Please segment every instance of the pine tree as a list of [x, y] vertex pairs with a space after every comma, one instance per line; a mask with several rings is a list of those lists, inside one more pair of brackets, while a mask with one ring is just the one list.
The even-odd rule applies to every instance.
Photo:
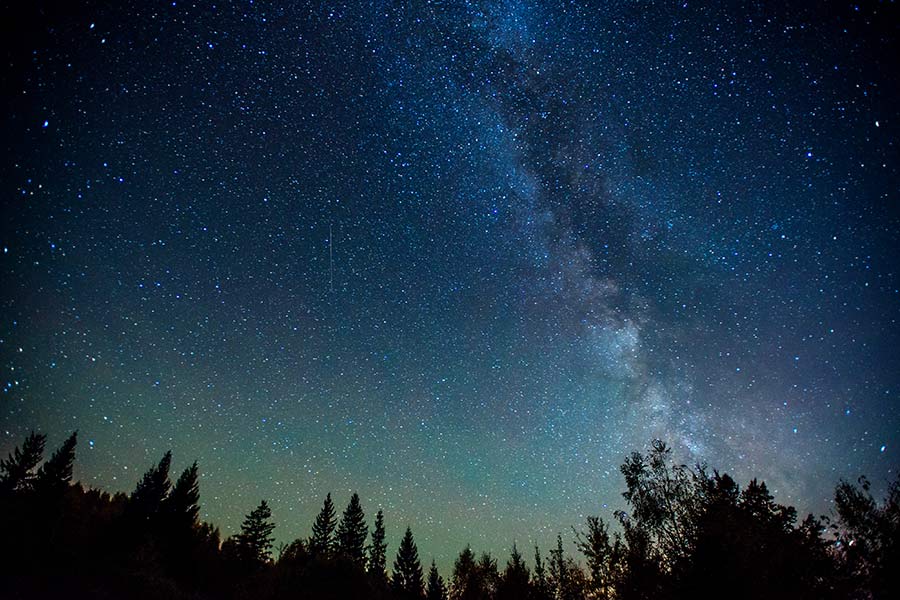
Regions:
[[306, 566], [309, 560], [309, 555], [306, 541], [302, 539], [296, 539], [285, 547], [279, 551], [278, 562], [279, 566], [287, 566], [291, 569], [301, 569]]
[[396, 593], [405, 598], [422, 598], [424, 592], [423, 575], [418, 555], [418, 551], [410, 528], [408, 526], [400, 546], [393, 567], [392, 585]]
[[342, 516], [341, 521], [337, 529], [337, 540], [339, 553], [348, 558], [361, 567], [365, 567], [365, 544], [368, 534], [368, 530], [365, 520], [365, 516], [361, 506], [358, 494], [354, 493]]
[[489, 552], [483, 552], [478, 562], [477, 568], [482, 596], [488, 598], [493, 598], [499, 583], [500, 576], [496, 559], [493, 558]]
[[386, 556], [387, 546], [385, 540], [385, 532], [383, 511], [379, 510], [376, 515], [374, 527], [372, 534], [371, 545], [369, 549], [368, 574], [382, 584], [386, 582]]
[[198, 524], [199, 510], [199, 500], [200, 494], [198, 476], [198, 466], [195, 461], [191, 466], [186, 469], [177, 480], [170, 493], [164, 502], [164, 510], [173, 528], [183, 533], [191, 530]]
[[171, 485], [169, 474], [172, 456], [171, 451], [167, 451], [156, 466], [151, 468], [144, 474], [131, 495], [128, 507], [130, 514], [140, 522], [151, 520], [162, 511], [163, 503], [169, 492]]
[[510, 558], [503, 573], [499, 584], [496, 598], [499, 600], [513, 600], [521, 598], [527, 598], [529, 594], [529, 581], [530, 575], [528, 569], [522, 556], [514, 543]]
[[52, 456], [39, 469], [35, 479], [34, 486], [38, 493], [48, 499], [57, 498], [67, 489], [72, 479], [75, 456], [75, 449], [77, 442], [77, 431], [72, 434]]
[[450, 595], [453, 600], [469, 600], [478, 597], [477, 567], [474, 553], [468, 544], [460, 553], [454, 562], [454, 566], [451, 578], [451, 586]]
[[555, 592], [556, 597], [561, 599], [565, 597], [566, 591], [569, 587], [568, 576], [568, 571], [566, 567], [565, 556], [562, 542], [561, 535], [557, 535], [557, 548], [551, 551], [551, 557], [549, 569], [550, 573], [550, 580]]
[[237, 537], [236, 542], [238, 556], [249, 564], [259, 565], [270, 561], [273, 538], [272, 534], [275, 527], [274, 523], [270, 522], [271, 511], [264, 499], [251, 513], [246, 516], [241, 526], [241, 532]]
[[0, 460], [0, 491], [7, 492], [22, 490], [30, 490], [34, 482], [36, 476], [33, 471], [42, 460], [46, 439], [45, 435], [31, 432], [24, 442], [21, 450], [17, 445], [6, 460]]
[[612, 584], [611, 575], [612, 558], [613, 550], [606, 525], [600, 517], [588, 516], [587, 521], [588, 531], [584, 534], [576, 532], [576, 541], [578, 549], [585, 557], [590, 575], [590, 585], [592, 592], [603, 598], [607, 597]]
[[551, 586], [546, 573], [546, 568], [541, 556], [538, 546], [535, 546], [535, 559], [534, 576], [532, 580], [532, 587], [534, 597], [539, 600], [547, 600], [552, 598]]
[[312, 536], [309, 541], [309, 551], [311, 555], [323, 558], [330, 558], [334, 552], [335, 541], [334, 536], [334, 531], [337, 524], [334, 512], [334, 504], [331, 500], [330, 492], [325, 498], [325, 502], [316, 517], [316, 521], [313, 525]]
[[432, 560], [431, 566], [429, 572], [426, 593], [426, 600], [447, 600], [447, 589], [442, 577], [440, 576], [434, 560]]

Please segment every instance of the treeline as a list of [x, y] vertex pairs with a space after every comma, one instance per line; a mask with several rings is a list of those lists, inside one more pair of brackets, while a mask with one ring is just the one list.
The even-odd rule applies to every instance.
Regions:
[[865, 478], [855, 484], [840, 482], [835, 489], [835, 522], [809, 515], [799, 523], [795, 509], [776, 503], [765, 484], [754, 479], [742, 488], [727, 474], [674, 463], [670, 449], [657, 440], [647, 454], [633, 453], [621, 467], [628, 510], [615, 513], [611, 522], [593, 516], [572, 533], [580, 557], [567, 555], [561, 534], [545, 556], [539, 548], [528, 549], [528, 558], [516, 547], [502, 565], [494, 555], [462, 549], [446, 581], [432, 562], [423, 568], [412, 531], [407, 528], [390, 564], [382, 510], [377, 512], [370, 529], [358, 495], [353, 494], [340, 517], [329, 493], [312, 527], [312, 535], [274, 550], [272, 513], [264, 500], [246, 516], [238, 534], [221, 541], [218, 528], [199, 520], [199, 469], [195, 462], [171, 482], [171, 452], [145, 473], [130, 495], [87, 489], [71, 480], [78, 434], [73, 434], [44, 461], [45, 436], [33, 433], [0, 464], [0, 595], [7, 598], [183, 598], [469, 600], [542, 600], [712, 598], [900, 599], [900, 478], [891, 484], [885, 502], [877, 503]]

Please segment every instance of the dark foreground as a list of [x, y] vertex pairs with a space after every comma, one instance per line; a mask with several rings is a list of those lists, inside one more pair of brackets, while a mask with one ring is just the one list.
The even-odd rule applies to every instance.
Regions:
[[329, 494], [307, 540], [301, 538], [273, 552], [271, 512], [264, 501], [246, 516], [239, 535], [221, 541], [217, 527], [199, 520], [199, 470], [195, 463], [170, 481], [171, 453], [148, 470], [130, 495], [106, 493], [71, 482], [77, 438], [75, 434], [44, 461], [45, 436], [33, 434], [0, 465], [0, 596], [5, 598], [266, 599], [408, 599], [537, 600], [711, 598], [900, 599], [900, 478], [890, 485], [886, 500], [876, 501], [865, 478], [854, 484], [839, 482], [835, 490], [835, 520], [810, 515], [800, 521], [794, 509], [776, 503], [764, 484], [754, 479], [742, 488], [726, 474], [674, 463], [669, 448], [657, 441], [647, 455], [633, 453], [622, 465], [628, 511], [616, 513], [610, 522], [590, 516], [581, 529], [571, 531], [581, 556], [567, 556], [561, 535], [550, 551], [514, 548], [508, 560], [463, 549], [446, 581], [433, 565], [421, 565], [411, 530], [398, 543], [385, 540], [384, 515], [379, 510], [370, 529], [357, 494], [338, 517]]

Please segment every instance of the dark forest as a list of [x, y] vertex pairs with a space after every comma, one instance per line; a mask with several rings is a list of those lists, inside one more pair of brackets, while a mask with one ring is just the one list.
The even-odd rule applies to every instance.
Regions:
[[[131, 494], [113, 494], [72, 482], [78, 433], [74, 433], [45, 460], [46, 436], [32, 432], [0, 465], [0, 508], [3, 535], [0, 586], [7, 598], [177, 598], [334, 599], [338, 598], [492, 600], [523, 599], [543, 600], [697, 598], [900, 598], [900, 479], [891, 483], [884, 501], [874, 499], [868, 479], [837, 483], [834, 495], [835, 516], [799, 518], [795, 508], [777, 503], [763, 481], [755, 479], [744, 485], [705, 465], [678, 465], [666, 443], [654, 440], [648, 453], [633, 452], [621, 465], [627, 509], [611, 516], [588, 516], [586, 522], [558, 535], [555, 548], [513, 548], [510, 557], [496, 557], [465, 546], [449, 573], [442, 574], [418, 554], [413, 532], [408, 526], [402, 540], [386, 540], [382, 510], [369, 521], [356, 493], [341, 513], [328, 493], [308, 537], [274, 549], [272, 513], [265, 500], [246, 514], [238, 534], [223, 540], [216, 525], [200, 521], [200, 468], [196, 462], [175, 477], [170, 451], [144, 473]], [[573, 557], [565, 551], [564, 539], [573, 539], [581, 555]]]

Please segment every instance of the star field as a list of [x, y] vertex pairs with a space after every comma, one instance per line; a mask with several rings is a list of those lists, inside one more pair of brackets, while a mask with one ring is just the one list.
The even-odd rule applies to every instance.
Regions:
[[87, 484], [129, 492], [145, 469], [171, 447], [177, 469], [199, 460], [204, 515], [230, 534], [262, 497], [272, 506], [280, 542], [306, 535], [327, 491], [341, 508], [356, 490], [368, 515], [384, 507], [391, 555], [409, 523], [423, 555], [446, 566], [465, 544], [503, 556], [512, 543], [548, 545], [558, 532], [622, 505], [621, 461], [656, 437], [669, 441], [685, 461], [704, 461], [741, 479], [764, 477], [780, 502], [826, 514], [836, 481], [866, 473], [877, 486], [897, 471], [900, 424], [898, 140], [897, 9], [893, 2], [827, 3], [815, 9], [766, 4], [670, 2], [411, 2], [307, 3], [285, 8], [249, 1], [221, 3], [127, 2], [52, 9], [36, 6], [12, 25], [3, 57], [3, 220], [0, 262], [0, 450], [4, 455], [33, 428], [49, 433], [51, 446], [75, 429], [81, 432], [76, 476]]

